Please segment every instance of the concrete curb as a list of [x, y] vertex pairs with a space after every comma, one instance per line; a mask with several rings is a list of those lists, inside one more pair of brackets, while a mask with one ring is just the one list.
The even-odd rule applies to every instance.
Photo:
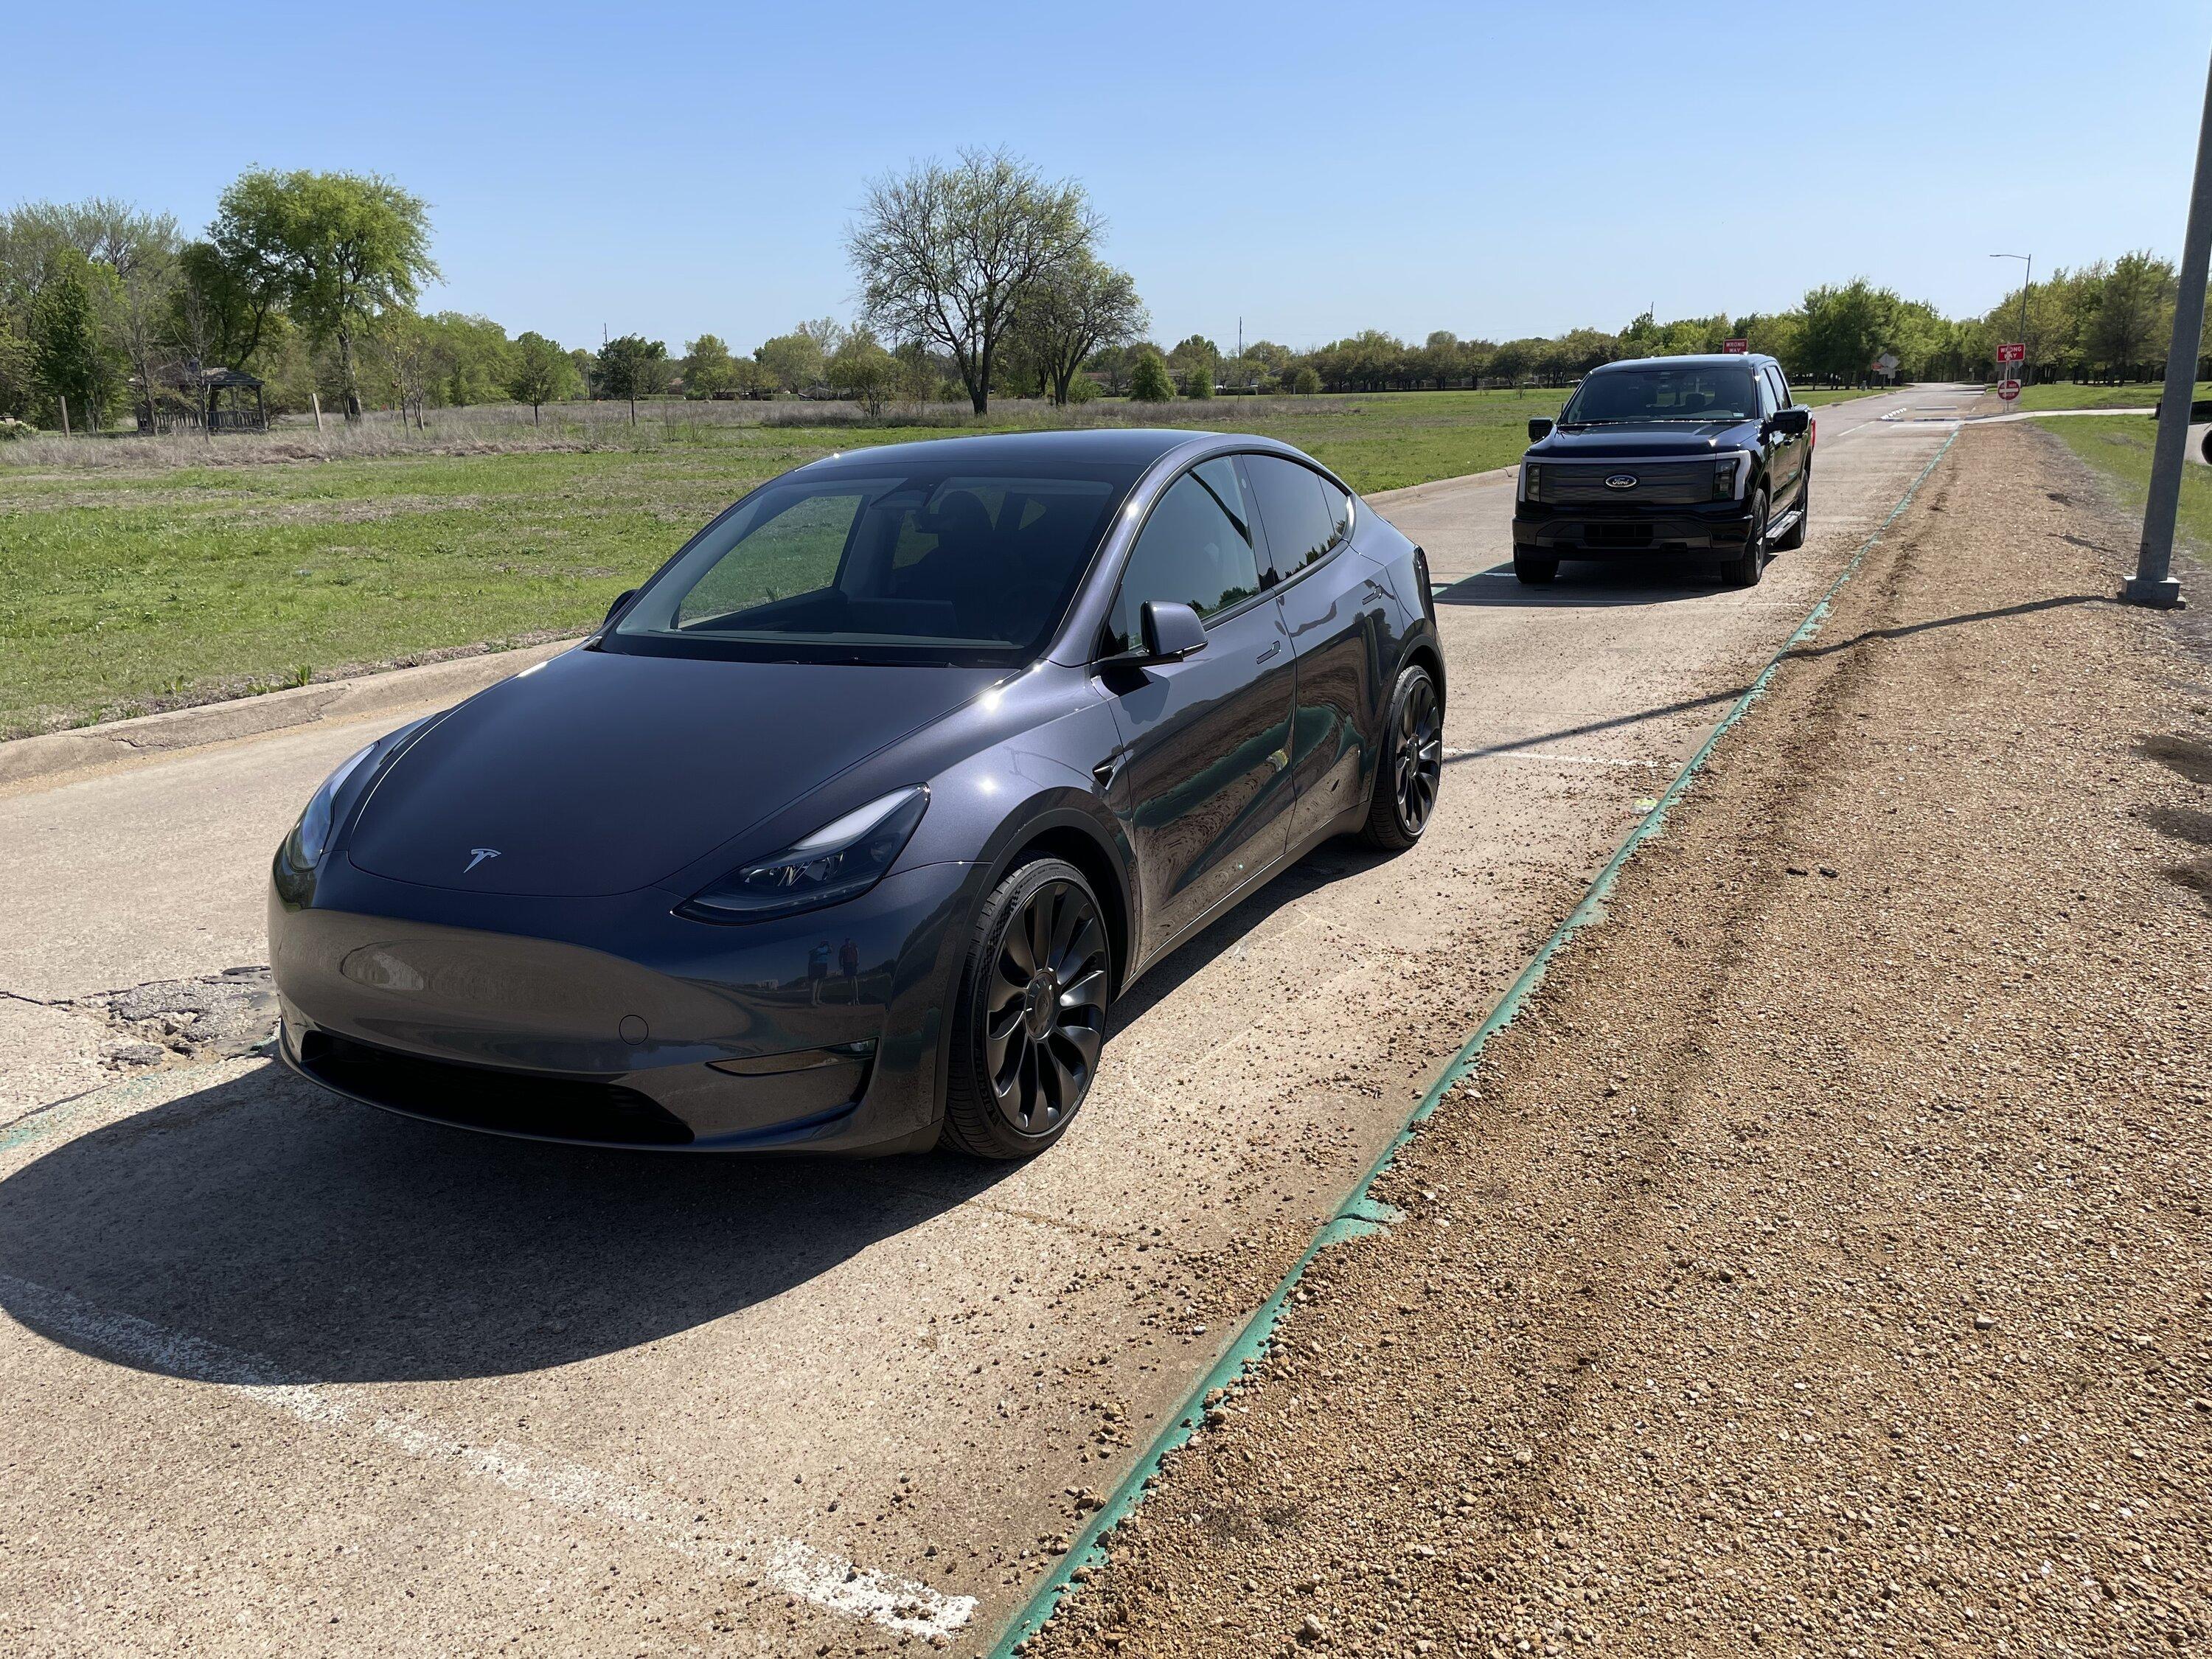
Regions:
[[575, 641], [564, 640], [508, 651], [484, 653], [432, 663], [0, 743], [0, 786], [108, 765], [150, 754], [171, 752], [296, 726], [345, 720], [432, 702], [457, 701], [570, 647]]
[[1434, 495], [1462, 488], [1510, 483], [1517, 477], [1518, 465], [1514, 465], [1475, 474], [1438, 479], [1390, 490], [1365, 493], [1361, 498], [1381, 510], [1400, 502], [1421, 501]]

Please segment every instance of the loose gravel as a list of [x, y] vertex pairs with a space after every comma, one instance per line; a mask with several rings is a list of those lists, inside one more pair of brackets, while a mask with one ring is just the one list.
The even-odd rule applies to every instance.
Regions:
[[2212, 673], [2163, 619], [2111, 603], [2132, 532], [2059, 445], [2023, 425], [1969, 429], [1675, 816], [1632, 864], [1605, 924], [1585, 933], [1378, 1187], [1404, 1220], [1319, 1257], [1262, 1367], [1224, 1397], [1028, 1651], [1037, 1654], [2095, 1654], [2190, 1651], [2212, 1638], [2212, 1297], [2208, 1297], [2208, 994], [2212, 994]]

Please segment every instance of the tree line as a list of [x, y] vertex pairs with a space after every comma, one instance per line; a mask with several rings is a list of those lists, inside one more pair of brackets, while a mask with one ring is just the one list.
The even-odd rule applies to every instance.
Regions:
[[198, 235], [185, 235], [174, 217], [111, 200], [20, 205], [0, 216], [0, 418], [52, 426], [65, 405], [87, 428], [205, 423], [191, 369], [222, 366], [259, 376], [272, 410], [306, 409], [311, 398], [351, 420], [374, 404], [421, 423], [426, 408], [510, 401], [533, 408], [578, 397], [616, 398], [839, 396], [868, 407], [964, 398], [981, 414], [994, 395], [1042, 398], [1066, 405], [1105, 394], [1137, 399], [1567, 384], [1599, 364], [1624, 357], [1714, 351], [1733, 338], [1779, 358], [1796, 380], [1849, 385], [1869, 380], [1886, 355], [1903, 380], [1984, 378], [2000, 340], [2023, 339], [2034, 378], [2149, 378], [2163, 357], [2178, 284], [2172, 263], [2144, 251], [2054, 274], [1975, 318], [1955, 319], [1863, 279], [1814, 288], [1789, 311], [1659, 321], [1648, 311], [1623, 326], [1493, 342], [1439, 330], [1416, 344], [1372, 329], [1302, 351], [1264, 338], [1229, 352], [1197, 333], [1167, 347], [1145, 337], [1149, 318], [1132, 277], [1098, 256], [1103, 225], [1083, 189], [998, 149], [917, 165], [873, 181], [845, 240], [860, 301], [854, 319], [811, 319], [744, 352], [706, 332], [674, 351], [635, 332], [576, 348], [474, 314], [417, 310], [422, 292], [438, 277], [426, 204], [380, 175], [253, 168], [232, 183]]

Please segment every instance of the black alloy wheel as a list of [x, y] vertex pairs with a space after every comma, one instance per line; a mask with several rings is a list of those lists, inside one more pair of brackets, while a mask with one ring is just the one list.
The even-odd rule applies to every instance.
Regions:
[[1433, 813], [1440, 787], [1443, 757], [1441, 707], [1434, 680], [1425, 667], [1413, 664], [1402, 671], [1392, 700], [1385, 754], [1378, 769], [1364, 836], [1370, 844], [1390, 851], [1404, 850], [1419, 839]]
[[945, 1133], [953, 1146], [976, 1156], [1003, 1159], [1031, 1156], [1057, 1139], [1082, 1103], [1096, 1075], [1105, 1032], [1110, 964], [1109, 937], [1099, 902], [1079, 871], [1059, 860], [1040, 859], [1020, 866], [1001, 884], [983, 906], [966, 964], [957, 1013]]

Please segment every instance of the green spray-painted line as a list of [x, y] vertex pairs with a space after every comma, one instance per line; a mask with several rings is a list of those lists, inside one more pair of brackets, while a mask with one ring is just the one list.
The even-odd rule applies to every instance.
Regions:
[[1104, 1561], [1103, 1536], [1134, 1510], [1169, 1454], [1189, 1443], [1203, 1418], [1206, 1396], [1235, 1382], [1271, 1343], [1285, 1306], [1316, 1256], [1334, 1244], [1379, 1231], [1401, 1218], [1403, 1212], [1371, 1197], [1371, 1190], [1452, 1086], [1470, 1071], [1488, 1040], [1512, 1020], [1545, 979], [1553, 959], [1579, 931], [1605, 917], [1605, 902], [1636, 848], [1658, 834], [1668, 812], [1685, 793], [1723, 736], [1745, 716], [1768, 686], [1790, 653], [1817, 633], [1839, 590], [1851, 579], [1956, 440], [1953, 431], [1877, 528], [1864, 540], [1811, 611], [1677, 774], [1667, 790], [1640, 818], [1568, 916], [1537, 951], [1471, 1037], [1459, 1048], [1332, 1218], [1322, 1226], [1267, 1300], [1259, 1306], [1083, 1532], [1054, 1571], [1042, 1582], [991, 1650], [993, 1659], [1010, 1659], [1014, 1649], [1044, 1626], [1079, 1569]]

